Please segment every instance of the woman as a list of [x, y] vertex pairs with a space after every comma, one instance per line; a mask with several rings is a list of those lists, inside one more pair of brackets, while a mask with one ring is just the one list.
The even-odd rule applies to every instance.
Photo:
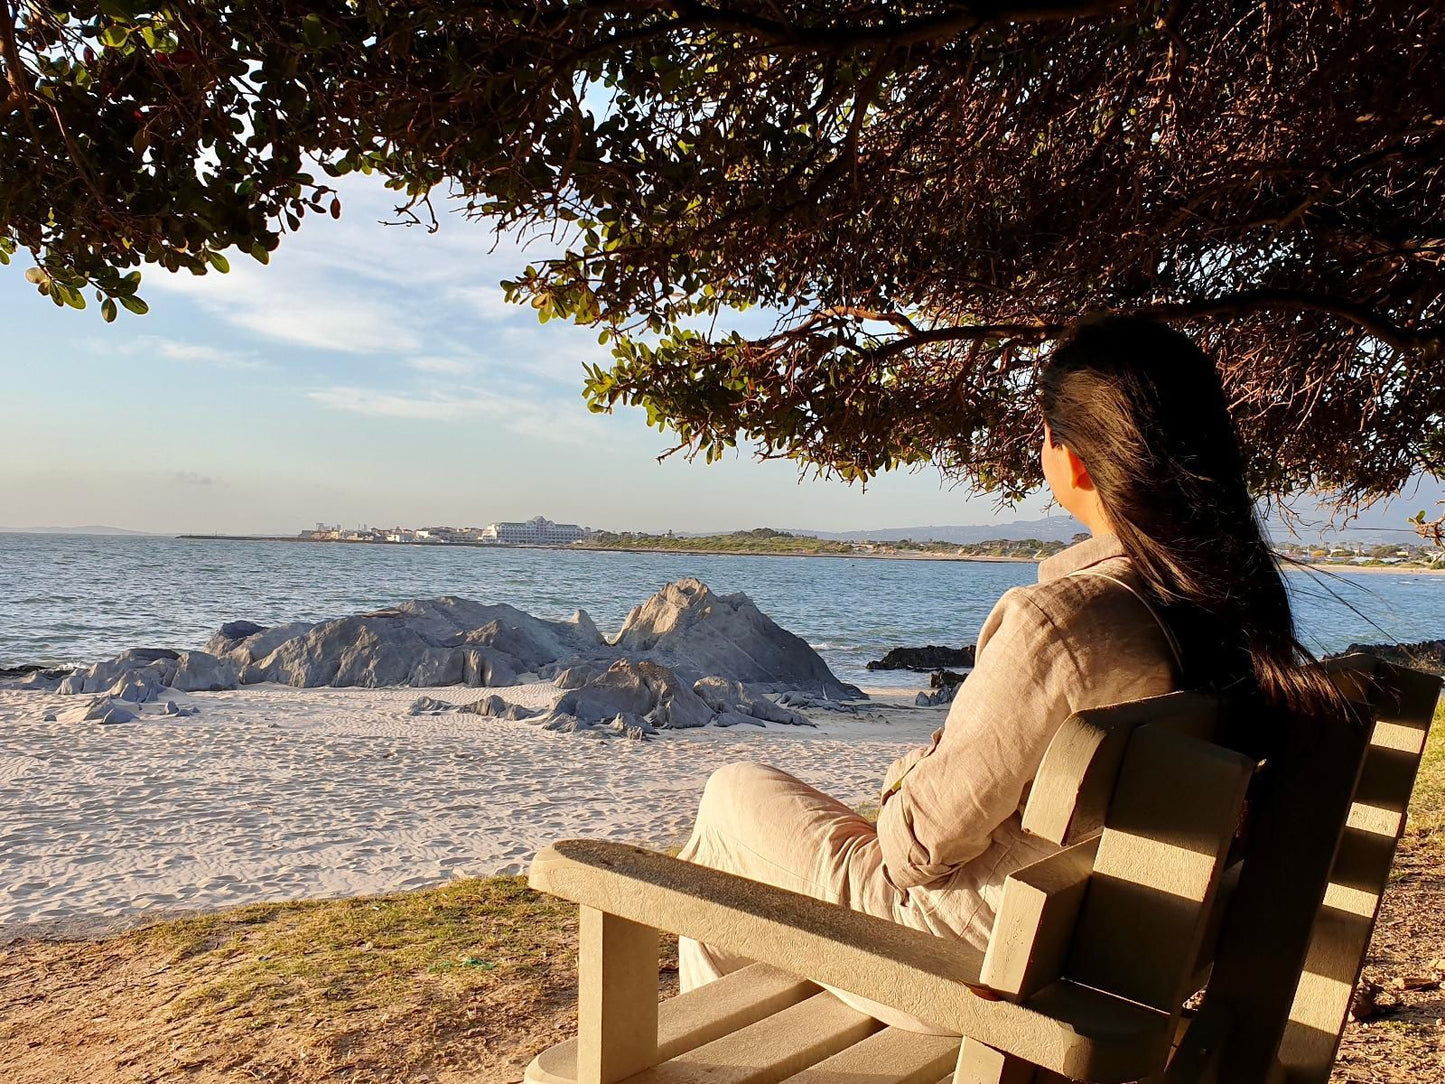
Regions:
[[[1161, 325], [1135, 318], [1111, 317], [1081, 324], [1041, 369], [1042, 470], [1057, 502], [1086, 526], [1092, 537], [1041, 563], [1037, 585], [1012, 589], [1001, 598], [980, 631], [976, 664], [931, 743], [897, 760], [886, 773], [877, 829], [848, 808], [781, 771], [757, 764], [728, 764], [708, 780], [695, 829], [681, 857], [984, 947], [1007, 874], [1055, 850], [1022, 832], [1020, 814], [1032, 781], [1055, 732], [1073, 711], [1191, 688], [1230, 691], [1282, 712], [1326, 711], [1334, 693], [1299, 643], [1278, 565], [1263, 535], [1245, 481], [1243, 461], [1215, 365], [1187, 337]], [[685, 939], [681, 947], [681, 985], [688, 990], [748, 962]], [[846, 994], [849, 1001], [893, 1025], [927, 1031], [927, 1023]]]

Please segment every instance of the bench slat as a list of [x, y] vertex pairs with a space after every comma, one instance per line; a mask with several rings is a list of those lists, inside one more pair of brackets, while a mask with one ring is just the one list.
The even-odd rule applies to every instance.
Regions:
[[957, 1037], [917, 1034], [890, 1027], [875, 1033], [848, 1048], [789, 1078], [786, 1084], [933, 1084], [956, 1063], [960, 1041]]
[[1209, 914], [1255, 766], [1248, 758], [1219, 746], [1148, 724], [1133, 733], [1106, 819], [1065, 971], [1066, 977], [1172, 1014], [1187, 994]]
[[877, 1020], [850, 1007], [830, 993], [823, 992], [755, 1023], [684, 1053], [631, 1078], [627, 1084], [775, 1084], [850, 1047], [883, 1028]]
[[[722, 977], [711, 984], [671, 998], [659, 1005], [657, 1050], [659, 1059], [666, 1060], [770, 1016], [819, 992], [819, 986], [763, 964], [754, 964]], [[526, 1072], [527, 1084], [574, 1084], [577, 1080], [577, 1041], [575, 1037], [541, 1052]]]
[[1117, 777], [1134, 729], [1146, 724], [1170, 728], [1206, 740], [1214, 734], [1219, 714], [1218, 698], [1188, 691], [1153, 698], [1085, 710], [1069, 717], [1049, 744], [1026, 803], [1021, 825], [1027, 832], [1059, 845], [1070, 845], [1091, 838], [1102, 829]]

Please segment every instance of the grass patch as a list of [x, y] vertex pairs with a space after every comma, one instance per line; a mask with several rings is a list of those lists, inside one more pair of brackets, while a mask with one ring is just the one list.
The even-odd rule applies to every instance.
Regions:
[[296, 1018], [324, 1019], [392, 1003], [424, 986], [455, 995], [532, 977], [573, 953], [575, 907], [530, 891], [520, 877], [460, 881], [434, 890], [351, 899], [254, 905], [218, 914], [166, 922], [125, 935], [139, 950], [170, 958], [170, 967], [194, 974], [196, 981], [170, 1005], [170, 1019], [244, 1010], [249, 1026], [262, 1027]]
[[1445, 699], [1437, 709], [1421, 762], [1411, 801], [1406, 829], [1401, 841], [1401, 849], [1421, 849], [1427, 854], [1445, 859]]

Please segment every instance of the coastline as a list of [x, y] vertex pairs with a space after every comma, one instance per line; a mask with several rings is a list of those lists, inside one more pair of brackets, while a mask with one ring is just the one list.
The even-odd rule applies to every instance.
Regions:
[[[618, 547], [575, 544], [451, 542], [382, 542], [369, 539], [313, 539], [293, 536], [182, 534], [171, 537], [183, 540], [226, 542], [244, 541], [328, 545], [352, 545], [388, 547], [549, 550], [567, 552], [614, 553], [638, 553], [676, 555], [887, 560], [1038, 564], [1040, 559], [1027, 557], [938, 553], [839, 553], [787, 552], [772, 550], [710, 549], [655, 547]], [[1361, 565], [1345, 562], [1289, 562], [1282, 567], [1284, 572], [1307, 572], [1314, 571], [1409, 575], [1445, 575], [1445, 567]]]
[[182, 534], [173, 537], [182, 540], [225, 542], [272, 542], [305, 544], [429, 548], [465, 548], [495, 550], [513, 549], [600, 553], [641, 553], [675, 555], [895, 560], [956, 561], [990, 563], [1039, 563], [1036, 558], [984, 555], [959, 555], [944, 553], [861, 553], [787, 552], [782, 551], [651, 547], [617, 547], [570, 544], [471, 542], [387, 542], [368, 539], [315, 539], [289, 536]]

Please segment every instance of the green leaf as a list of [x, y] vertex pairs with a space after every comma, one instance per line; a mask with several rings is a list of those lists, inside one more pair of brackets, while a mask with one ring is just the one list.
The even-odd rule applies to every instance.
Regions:
[[321, 45], [325, 37], [325, 31], [320, 18], [316, 13], [306, 15], [302, 22], [303, 35], [307, 43], [313, 47]]
[[148, 304], [139, 298], [133, 296], [121, 295], [118, 299], [120, 304], [130, 312], [136, 315], [144, 315], [148, 313], [149, 309]]
[[220, 273], [228, 273], [230, 269], [229, 262], [222, 254], [214, 252], [210, 252], [206, 254], [207, 261]]
[[101, 32], [100, 39], [103, 45], [112, 48], [122, 48], [129, 39], [129, 30], [123, 26], [112, 25], [107, 27]]
[[102, 302], [101, 309], [101, 313], [105, 322], [110, 323], [115, 321], [117, 317], [117, 308], [116, 301], [111, 298], [107, 298]]

